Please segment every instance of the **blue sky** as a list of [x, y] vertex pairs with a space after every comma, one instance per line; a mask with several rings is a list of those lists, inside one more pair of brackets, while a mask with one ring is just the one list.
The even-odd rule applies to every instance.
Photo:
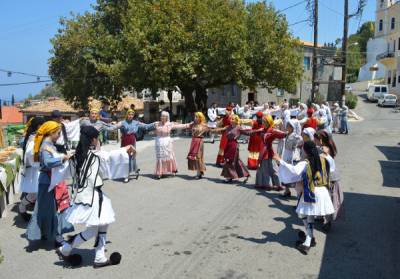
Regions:
[[[70, 12], [81, 13], [91, 9], [91, 4], [95, 3], [95, 0], [40, 0], [30, 1], [16, 0], [12, 1], [0, 1], [0, 69], [4, 69], [46, 76], [48, 68], [47, 60], [50, 56], [49, 51], [51, 47], [50, 40], [54, 35], [59, 27], [58, 20], [61, 16], [68, 16]], [[319, 43], [332, 42], [342, 36], [343, 22], [343, 0], [319, 0], [320, 25], [319, 38]], [[18, 101], [25, 98], [30, 94], [36, 94], [45, 84], [30, 84], [15, 86], [0, 86], [0, 99], [10, 100], [13, 93]], [[305, 7], [305, 3], [284, 11], [290, 24], [296, 23], [308, 17]], [[291, 26], [292, 33], [297, 37], [309, 41], [313, 41], [312, 29], [306, 22]], [[15, 74], [10, 77], [5, 73], [0, 72], [0, 84], [35, 81], [36, 77], [23, 76]], [[375, 0], [369, 0], [360, 22], [374, 20]], [[280, 11], [294, 4], [301, 2], [300, 0], [271, 0], [272, 4]], [[357, 30], [360, 20], [350, 20], [350, 34]], [[355, 10], [358, 0], [350, 0], [350, 12]], [[247, 0], [252, 3], [257, 0]]]

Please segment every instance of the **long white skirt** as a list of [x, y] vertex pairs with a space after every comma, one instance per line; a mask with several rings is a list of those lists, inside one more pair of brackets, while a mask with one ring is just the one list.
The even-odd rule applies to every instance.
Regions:
[[23, 174], [21, 176], [20, 188], [22, 193], [37, 193], [38, 191], [38, 182], [40, 171], [38, 167], [31, 167], [23, 170]]
[[99, 216], [99, 194], [95, 190], [93, 203], [91, 207], [86, 205], [72, 205], [67, 211], [66, 216], [66, 220], [72, 224], [83, 224], [87, 226], [92, 226], [107, 225], [115, 222], [115, 215], [112, 206], [111, 201], [103, 192], [103, 199], [100, 217]]
[[315, 195], [316, 203], [306, 203], [304, 200], [304, 195], [302, 195], [296, 210], [300, 217], [307, 216], [324, 216], [333, 214], [335, 212], [329, 192], [326, 187], [315, 187]]

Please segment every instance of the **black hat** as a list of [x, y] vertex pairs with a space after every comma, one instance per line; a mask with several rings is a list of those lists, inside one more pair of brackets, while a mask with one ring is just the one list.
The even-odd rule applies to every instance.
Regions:
[[61, 112], [58, 110], [54, 110], [53, 112], [52, 110], [51, 117], [54, 118], [58, 118], [62, 117]]

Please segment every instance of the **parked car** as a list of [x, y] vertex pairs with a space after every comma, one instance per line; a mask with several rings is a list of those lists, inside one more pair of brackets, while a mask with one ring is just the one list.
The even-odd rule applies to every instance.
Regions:
[[392, 94], [383, 94], [378, 100], [378, 106], [383, 106], [381, 107], [388, 106], [396, 106], [397, 104], [397, 96]]
[[372, 102], [377, 102], [380, 97], [388, 92], [388, 86], [386, 85], [370, 85], [368, 89], [367, 96], [368, 100]]

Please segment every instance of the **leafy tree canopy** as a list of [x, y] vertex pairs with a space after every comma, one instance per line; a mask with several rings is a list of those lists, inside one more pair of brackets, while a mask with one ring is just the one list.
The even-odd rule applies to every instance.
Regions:
[[[123, 89], [141, 90], [149, 87], [154, 94], [158, 89], [172, 89], [178, 86], [184, 94], [188, 110], [204, 107], [206, 99], [206, 88], [214, 87], [233, 82], [243, 87], [253, 87], [260, 85], [270, 89], [279, 87], [288, 91], [293, 91], [302, 73], [301, 56], [298, 43], [289, 32], [286, 19], [266, 3], [245, 4], [239, 0], [98, 0], [93, 13], [88, 13], [61, 20], [62, 27], [52, 40], [53, 48], [50, 60], [50, 74], [59, 87], [65, 98], [80, 107], [87, 107], [87, 96], [102, 97], [118, 99]], [[196, 90], [196, 99], [191, 93]]]

